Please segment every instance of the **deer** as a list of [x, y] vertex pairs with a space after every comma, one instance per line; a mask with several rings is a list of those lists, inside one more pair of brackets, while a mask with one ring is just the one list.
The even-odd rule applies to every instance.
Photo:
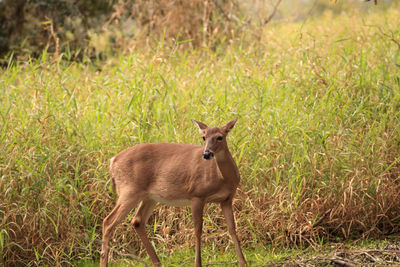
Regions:
[[157, 202], [172, 206], [191, 206], [195, 237], [195, 267], [201, 267], [201, 240], [203, 221], [203, 211], [206, 203], [216, 203], [220, 205], [241, 267], [247, 266], [236, 231], [232, 202], [240, 180], [240, 173], [235, 161], [228, 148], [226, 137], [237, 122], [237, 118], [220, 127], [209, 127], [201, 122], [192, 120], [198, 127], [205, 145], [199, 145], [172, 143], [141, 143], [126, 149], [111, 158], [110, 163], [110, 175], [118, 198], [115, 206], [109, 215], [103, 220], [102, 233], [102, 245], [100, 257], [100, 267], [108, 267], [109, 242], [115, 228], [127, 215], [134, 208], [139, 205], [131, 223], [142, 243], [154, 266], [159, 267], [161, 263], [147, 235], [145, 226]]

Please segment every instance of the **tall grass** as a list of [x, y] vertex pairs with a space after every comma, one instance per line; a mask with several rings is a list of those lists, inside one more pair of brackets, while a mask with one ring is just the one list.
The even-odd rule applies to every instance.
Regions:
[[[280, 24], [265, 29], [256, 41], [251, 33], [215, 51], [203, 50], [183, 51], [159, 45], [155, 50], [146, 50], [92, 64], [60, 61], [54, 64], [45, 53], [40, 59], [16, 63], [1, 71], [0, 80], [0, 176], [0, 252], [2, 265], [68, 264], [76, 260], [97, 258], [100, 245], [102, 220], [112, 209], [115, 197], [107, 171], [109, 158], [126, 147], [143, 142], [165, 142], [202, 143], [190, 119], [197, 119], [212, 125], [219, 125], [237, 116], [239, 120], [228, 141], [243, 176], [234, 205], [239, 235], [245, 248], [268, 245], [279, 246], [303, 244], [313, 245], [327, 240], [379, 236], [400, 230], [400, 88], [399, 9], [393, 9], [365, 16], [358, 14], [333, 17], [328, 13], [322, 18], [302, 24]], [[157, 248], [169, 250], [191, 246], [192, 232], [191, 216], [188, 209], [159, 206], [150, 220], [149, 233]], [[211, 204], [205, 213], [204, 240], [222, 250], [231, 242], [218, 207]], [[114, 259], [121, 253], [144, 254], [127, 220], [117, 228], [113, 243]]]

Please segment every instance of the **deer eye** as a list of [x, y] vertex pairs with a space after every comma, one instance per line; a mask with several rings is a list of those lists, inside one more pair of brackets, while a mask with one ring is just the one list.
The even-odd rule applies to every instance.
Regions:
[[202, 137], [203, 141], [207, 140], [206, 139], [205, 136]]
[[218, 136], [217, 139], [219, 141], [223, 140], [223, 137], [222, 136]]

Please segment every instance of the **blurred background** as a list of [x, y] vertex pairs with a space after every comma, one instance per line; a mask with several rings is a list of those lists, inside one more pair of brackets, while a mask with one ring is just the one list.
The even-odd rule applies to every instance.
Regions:
[[36, 57], [45, 50], [56, 55], [66, 52], [70, 60], [80, 60], [84, 58], [102, 57], [118, 52], [132, 51], [135, 47], [150, 46], [161, 40], [166, 43], [172, 45], [180, 44], [184, 48], [201, 46], [213, 48], [219, 44], [237, 38], [244, 31], [258, 31], [272, 20], [281, 22], [292, 21], [299, 21], [324, 15], [333, 15], [358, 12], [363, 13], [372, 12], [378, 8], [390, 8], [391, 0], [366, 1], [356, 0], [292, 0], [253, 0], [249, 1], [207, 0], [180, 1], [154, 0], [145, 1], [99, 0], [76, 1], [71, 0], [0, 0], [0, 58], [12, 54], [22, 59], [31, 56]]

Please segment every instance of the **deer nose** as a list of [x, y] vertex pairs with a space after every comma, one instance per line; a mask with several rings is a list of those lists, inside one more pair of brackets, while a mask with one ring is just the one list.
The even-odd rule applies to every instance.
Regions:
[[214, 154], [213, 153], [209, 151], [205, 151], [203, 154], [203, 158], [207, 160], [208, 160], [212, 158]]

